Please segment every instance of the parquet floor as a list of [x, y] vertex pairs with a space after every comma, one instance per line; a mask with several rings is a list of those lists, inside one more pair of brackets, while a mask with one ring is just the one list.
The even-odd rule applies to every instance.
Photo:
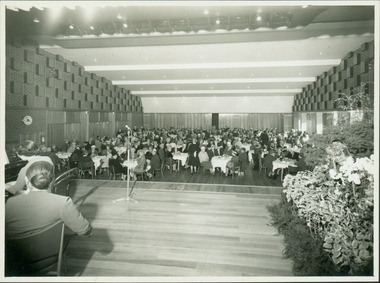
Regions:
[[124, 278], [151, 277], [182, 277], [186, 279], [216, 276], [229, 277], [229, 281], [236, 281], [233, 277], [239, 278], [285, 276], [292, 276], [291, 268], [292, 262], [282, 257], [283, 243], [275, 228], [269, 226], [270, 218], [266, 206], [279, 200], [281, 187], [248, 187], [226, 185], [194, 184], [155, 182], [137, 182], [133, 192], [138, 203], [123, 201], [115, 203], [112, 201], [126, 196], [126, 182], [102, 180], [76, 180], [71, 189], [71, 196], [82, 212], [93, 223], [94, 235], [90, 238], [75, 237], [71, 240], [67, 252], [67, 276], [108, 277], [120, 276]]

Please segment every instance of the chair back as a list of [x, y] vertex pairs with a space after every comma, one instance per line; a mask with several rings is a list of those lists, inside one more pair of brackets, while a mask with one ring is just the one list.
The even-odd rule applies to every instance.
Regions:
[[94, 165], [93, 161], [87, 161], [79, 160], [78, 165], [79, 170], [92, 170], [94, 166]]
[[57, 194], [69, 196], [69, 189], [71, 182], [74, 177], [78, 175], [78, 168], [74, 168], [65, 172], [60, 175], [55, 179], [54, 184], [52, 188], [52, 193]]
[[68, 244], [68, 240], [64, 243], [64, 234], [65, 226], [62, 221], [59, 221], [38, 234], [27, 237], [16, 239], [6, 239], [5, 250], [5, 270], [6, 276], [38, 275], [44, 273], [57, 263], [57, 276], [59, 276], [61, 271], [62, 256], [64, 251]]

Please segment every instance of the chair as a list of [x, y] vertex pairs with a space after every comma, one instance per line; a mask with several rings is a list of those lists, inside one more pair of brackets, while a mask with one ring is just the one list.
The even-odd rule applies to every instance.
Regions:
[[267, 168], [263, 165], [262, 160], [262, 158], [260, 157], [258, 158], [259, 162], [259, 172], [260, 174], [263, 169], [265, 171], [265, 175], [267, 175]]
[[52, 189], [52, 193], [57, 194], [68, 196], [69, 196], [69, 190], [71, 182], [74, 177], [78, 175], [78, 168], [73, 168], [63, 173], [56, 178], [53, 185]]
[[113, 164], [110, 164], [109, 167], [109, 179], [117, 180], [116, 179], [118, 175], [119, 177], [120, 179], [122, 175], [122, 173], [115, 173], [115, 168]]
[[164, 163], [164, 170], [167, 165], [168, 168], [171, 175], [173, 171], [173, 159], [171, 158], [165, 158]]
[[163, 180], [164, 178], [163, 172], [164, 170], [164, 165], [165, 167], [164, 162], [161, 162], [161, 165], [159, 169], [157, 169], [153, 170], [153, 174], [154, 176], [156, 172], [160, 172]]
[[[64, 254], [72, 235], [65, 235], [65, 224], [61, 221], [59, 221], [38, 234], [27, 237], [16, 239], [6, 239], [5, 244], [5, 272], [6, 276], [22, 276], [43, 275], [50, 274], [51, 271], [55, 271], [57, 276], [61, 276], [61, 267], [64, 262]], [[57, 265], [56, 269], [52, 268]]]
[[105, 171], [108, 176], [109, 176], [110, 172], [109, 167], [109, 157], [107, 157], [103, 159], [99, 162], [101, 162], [101, 167], [100, 165], [99, 170], [102, 171], [100, 172]]
[[239, 176], [240, 170], [241, 169], [240, 162], [239, 163], [235, 163], [232, 169], [231, 168], [232, 172], [232, 179], [236, 178], [235, 177], [236, 171], [238, 172], [238, 176]]
[[141, 180], [144, 181], [144, 176], [146, 175], [147, 163], [148, 162], [145, 162], [144, 167], [144, 171], [142, 172], [133, 172], [134, 175], [135, 173], [136, 179], [137, 181], [139, 175], [140, 177], [141, 175]]
[[80, 178], [84, 177], [86, 172], [90, 173], [91, 174], [91, 178], [93, 179], [95, 174], [95, 169], [93, 161], [87, 161], [79, 160], [78, 164], [79, 174]]

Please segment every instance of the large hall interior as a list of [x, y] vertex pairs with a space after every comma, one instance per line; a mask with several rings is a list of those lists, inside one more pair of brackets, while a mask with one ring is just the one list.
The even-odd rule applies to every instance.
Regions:
[[[122, 1], [108, 2], [42, 1], [1, 1], [3, 38], [1, 60], [1, 169], [4, 173], [0, 180], [5, 185], [4, 234], [4, 278], [8, 281], [18, 280], [22, 276], [58, 276], [62, 278], [107, 280], [122, 279], [126, 281], [142, 280], [217, 281], [221, 280], [266, 281], [292, 280], [298, 276], [342, 276], [359, 275], [369, 280], [378, 277], [378, 234], [373, 230], [377, 218], [378, 174], [374, 173], [378, 165], [378, 90], [379, 64], [378, 27], [379, 5], [377, 1], [350, 2], [290, 1]], [[312, 251], [293, 257], [289, 237], [313, 242], [307, 245]], [[285, 222], [291, 218], [298, 226], [287, 233]]]

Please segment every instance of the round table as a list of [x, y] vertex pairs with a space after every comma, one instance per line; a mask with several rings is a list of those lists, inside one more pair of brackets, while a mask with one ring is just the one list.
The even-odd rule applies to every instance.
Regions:
[[296, 166], [295, 164], [296, 160], [285, 158], [281, 161], [280, 159], [275, 159], [277, 160], [273, 161], [273, 167], [272, 172], [273, 172], [277, 169], [281, 169], [281, 181], [283, 178], [283, 170], [289, 167], [290, 166]]
[[219, 167], [223, 173], [226, 173], [226, 169], [227, 163], [231, 160], [232, 156], [215, 156], [211, 159], [211, 163], [214, 171], [215, 171], [215, 168]]
[[188, 153], [185, 153], [177, 152], [173, 154], [173, 160], [177, 160], [178, 162], [178, 171], [180, 167], [180, 160], [182, 164], [182, 166], [184, 166], [186, 162], [188, 157]]

